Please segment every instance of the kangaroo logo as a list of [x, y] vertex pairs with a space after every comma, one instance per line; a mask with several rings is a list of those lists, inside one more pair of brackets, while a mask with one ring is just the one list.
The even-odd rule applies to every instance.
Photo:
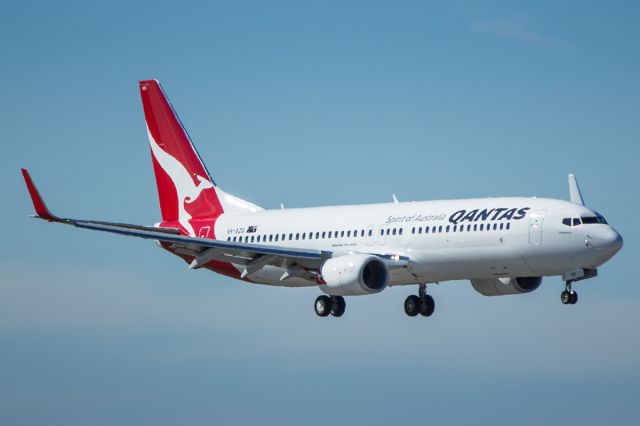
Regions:
[[191, 236], [195, 235], [195, 231], [189, 221], [192, 217], [185, 207], [185, 203], [192, 203], [197, 200], [201, 193], [206, 189], [213, 188], [213, 184], [207, 179], [197, 174], [196, 176], [199, 182], [195, 185], [189, 172], [182, 163], [160, 148], [147, 128], [149, 140], [153, 155], [163, 170], [168, 174], [174, 185], [177, 193], [178, 203], [178, 221]]

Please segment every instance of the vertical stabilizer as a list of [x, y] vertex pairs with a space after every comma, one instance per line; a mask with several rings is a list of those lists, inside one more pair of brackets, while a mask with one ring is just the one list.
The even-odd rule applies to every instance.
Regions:
[[224, 212], [214, 187], [214, 182], [201, 159], [187, 133], [157, 80], [144, 80], [139, 83], [147, 128], [163, 221], [177, 221], [188, 235], [194, 235], [191, 219], [214, 219]]
[[576, 178], [574, 174], [569, 174], [568, 177], [570, 197], [570, 201], [576, 204], [584, 205], [584, 201], [581, 192]]

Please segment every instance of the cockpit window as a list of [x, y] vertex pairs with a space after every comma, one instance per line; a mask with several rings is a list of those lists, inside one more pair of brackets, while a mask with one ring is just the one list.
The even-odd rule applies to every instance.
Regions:
[[577, 226], [581, 224], [581, 222], [580, 218], [573, 218], [573, 226]]
[[567, 226], [571, 226], [571, 218], [564, 218], [562, 221], [563, 224]]
[[586, 216], [581, 218], [583, 224], [607, 224], [607, 222], [604, 218], [603, 216], [599, 215], [595, 216]]

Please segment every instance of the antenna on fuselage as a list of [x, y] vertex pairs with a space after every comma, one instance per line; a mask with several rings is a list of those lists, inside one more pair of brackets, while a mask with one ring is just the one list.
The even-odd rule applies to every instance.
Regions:
[[393, 202], [397, 204], [398, 202], [399, 204], [399, 202], [395, 194], [392, 194], [392, 196]]
[[285, 207], [284, 209], [284, 205], [282, 202], [281, 204], [280, 207], [281, 205], [281, 210], [284, 211]]
[[576, 204], [584, 205], [584, 201], [578, 184], [576, 176], [573, 174], [568, 174], [569, 189], [570, 197], [570, 201]]

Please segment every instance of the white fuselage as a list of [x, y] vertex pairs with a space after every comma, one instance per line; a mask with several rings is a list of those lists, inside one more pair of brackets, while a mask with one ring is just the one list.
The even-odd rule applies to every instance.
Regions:
[[[577, 269], [594, 269], [609, 260], [621, 247], [621, 237], [606, 222], [589, 220], [575, 225], [563, 223], [563, 219], [602, 218], [591, 209], [563, 200], [516, 197], [393, 203], [275, 210], [268, 210], [247, 214], [222, 214], [215, 224], [215, 234], [218, 239], [276, 246], [326, 250], [334, 253], [347, 252], [405, 256], [411, 259], [407, 268], [392, 270], [389, 285], [401, 285], [463, 279], [476, 279], [502, 277], [525, 277], [557, 275]], [[294, 277], [282, 283], [283, 268], [268, 266], [253, 275], [251, 281], [266, 284], [296, 286], [316, 285], [313, 281]]]

